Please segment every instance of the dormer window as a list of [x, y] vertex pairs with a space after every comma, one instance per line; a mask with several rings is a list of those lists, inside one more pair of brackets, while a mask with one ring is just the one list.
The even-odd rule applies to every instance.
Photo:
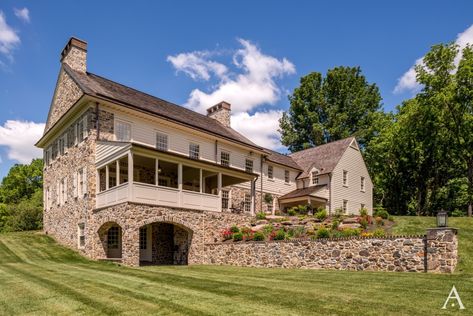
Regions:
[[198, 161], [200, 154], [200, 149], [199, 144], [191, 143], [189, 145], [189, 157], [192, 159], [197, 159]]
[[319, 184], [319, 180], [318, 171], [313, 171], [312, 174], [312, 183], [313, 185], [317, 185]]

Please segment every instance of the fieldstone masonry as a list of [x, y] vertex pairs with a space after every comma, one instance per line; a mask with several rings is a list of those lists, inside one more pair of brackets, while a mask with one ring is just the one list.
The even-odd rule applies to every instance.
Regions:
[[205, 244], [206, 264], [264, 267], [323, 269], [350, 270], [421, 272], [450, 273], [454, 271], [457, 263], [457, 232], [454, 228], [430, 229], [426, 236], [416, 236], [372, 238], [329, 239], [261, 242], [219, 243]]

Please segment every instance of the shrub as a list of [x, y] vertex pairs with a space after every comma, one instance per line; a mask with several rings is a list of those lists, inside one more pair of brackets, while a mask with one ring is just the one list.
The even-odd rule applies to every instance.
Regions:
[[330, 231], [328, 229], [324, 228], [319, 228], [321, 229], [318, 229], [316, 234], [317, 238], [329, 238], [330, 236]]
[[368, 216], [368, 210], [365, 208], [361, 208], [359, 212], [360, 212], [360, 216], [364, 217]]
[[344, 212], [342, 208], [336, 208], [334, 211], [334, 217], [340, 220], [341, 219], [343, 218], [344, 214]]
[[240, 229], [235, 225], [233, 225], [230, 229], [230, 230], [232, 233], [236, 233], [240, 232]]
[[365, 217], [361, 218], [360, 217], [358, 221], [362, 228], [365, 229], [367, 228], [369, 223], [368, 224], [368, 219]]
[[236, 232], [238, 233], [235, 233], [232, 235], [233, 241], [242, 241], [243, 239], [243, 234], [240, 232]]
[[389, 221], [394, 222], [394, 217], [391, 215], [389, 215], [388, 218]]
[[454, 209], [456, 210], [452, 211], [451, 216], [454, 217], [461, 217], [465, 216], [465, 212], [459, 209]]
[[297, 212], [302, 215], [306, 215], [308, 211], [308, 207], [303, 205], [298, 205], [297, 208]]
[[334, 230], [338, 229], [340, 222], [336, 219], [335, 218], [332, 222], [332, 229]]
[[232, 232], [229, 230], [224, 230], [222, 233], [222, 237], [224, 240], [228, 240], [232, 238]]
[[386, 234], [384, 230], [382, 229], [375, 229], [377, 230], [373, 231], [373, 237], [384, 237]]
[[266, 235], [272, 234], [270, 233], [273, 232], [274, 228], [273, 226], [269, 224], [270, 225], [265, 225], [263, 228], [263, 233]]
[[341, 231], [343, 237], [348, 237], [359, 236], [361, 235], [361, 231], [360, 229], [352, 228], [346, 228]]
[[288, 210], [288, 215], [291, 216], [295, 216], [297, 213], [295, 208], [294, 207]]
[[375, 219], [377, 226], [382, 226], [384, 225], [383, 218], [379, 216], [378, 215]]
[[318, 211], [317, 212], [315, 215], [316, 218], [322, 221], [326, 219], [327, 217], [327, 211], [324, 209], [322, 209]]
[[264, 241], [265, 239], [265, 235], [261, 232], [257, 231], [259, 232], [255, 232], [253, 236], [253, 240], [256, 241]]
[[373, 233], [371, 232], [362, 232], [361, 235], [363, 237], [373, 237]]
[[344, 237], [343, 232], [339, 230], [332, 230], [331, 235], [332, 238], [340, 238]]
[[283, 229], [276, 231], [278, 232], [273, 232], [273, 236], [272, 239], [275, 240], [284, 240], [286, 238], [286, 234]]
[[388, 219], [389, 215], [389, 213], [383, 208], [379, 208], [375, 209], [375, 210], [373, 215], [377, 217], [380, 217], [384, 219]]
[[272, 204], [273, 200], [273, 196], [271, 194], [267, 193], [265, 193], [264, 198], [264, 202], [267, 204]]
[[259, 220], [264, 220], [266, 218], [266, 214], [263, 212], [259, 212], [256, 214], [256, 218]]

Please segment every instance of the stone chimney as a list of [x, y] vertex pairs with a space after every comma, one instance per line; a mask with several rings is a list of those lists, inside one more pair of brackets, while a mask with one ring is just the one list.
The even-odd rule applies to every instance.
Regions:
[[230, 122], [231, 104], [227, 102], [223, 101], [221, 101], [221, 102], [207, 109], [207, 116], [216, 120], [223, 124], [224, 126], [229, 127], [231, 126]]
[[87, 42], [73, 37], [72, 36], [64, 48], [61, 53], [61, 63], [66, 64], [76, 71], [85, 73], [87, 68], [86, 69], [87, 49]]

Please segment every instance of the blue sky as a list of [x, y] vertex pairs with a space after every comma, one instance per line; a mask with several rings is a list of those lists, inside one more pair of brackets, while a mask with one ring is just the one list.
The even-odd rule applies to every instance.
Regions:
[[45, 122], [59, 68], [59, 53], [71, 35], [88, 41], [88, 70], [168, 100], [200, 111], [219, 98], [230, 98], [233, 111], [233, 126], [261, 145], [284, 151], [277, 141], [277, 118], [288, 106], [287, 95], [297, 86], [300, 77], [312, 71], [325, 73], [327, 69], [341, 65], [361, 67], [367, 79], [380, 87], [385, 110], [393, 110], [395, 106], [412, 95], [415, 84], [408, 74], [404, 76], [402, 89], [395, 90], [398, 81], [433, 44], [457, 40], [460, 33], [463, 41], [473, 40], [473, 1], [467, 1], [323, 1], [220, 1], [17, 1], [1, 0], [0, 5], [0, 177], [4, 176], [13, 163], [24, 162], [39, 154], [31, 146], [41, 133], [41, 123]]

